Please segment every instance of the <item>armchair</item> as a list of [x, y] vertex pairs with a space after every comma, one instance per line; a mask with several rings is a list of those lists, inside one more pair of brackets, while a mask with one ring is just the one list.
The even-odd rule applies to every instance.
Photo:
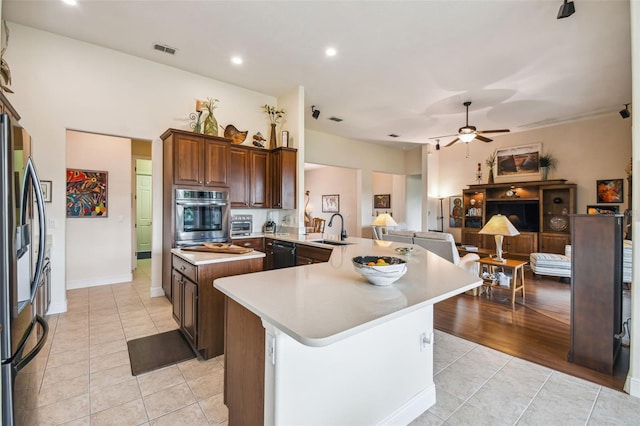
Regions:
[[476, 275], [479, 273], [479, 264], [475, 261], [479, 259], [479, 255], [474, 253], [470, 253], [461, 258], [455, 245], [455, 241], [452, 234], [439, 232], [430, 232], [416, 232], [414, 238], [414, 244], [418, 245], [449, 261], [458, 266]]

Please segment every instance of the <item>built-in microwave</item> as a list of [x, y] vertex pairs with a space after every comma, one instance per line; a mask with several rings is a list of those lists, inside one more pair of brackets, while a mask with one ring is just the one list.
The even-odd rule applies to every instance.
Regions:
[[174, 242], [176, 247], [195, 245], [205, 242], [226, 242], [229, 238], [229, 219], [230, 211], [228, 190], [207, 190], [175, 189], [175, 227]]

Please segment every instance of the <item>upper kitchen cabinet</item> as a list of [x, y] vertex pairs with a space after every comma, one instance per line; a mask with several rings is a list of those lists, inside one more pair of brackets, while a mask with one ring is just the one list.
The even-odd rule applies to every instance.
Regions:
[[217, 187], [226, 187], [229, 182], [228, 170], [231, 140], [219, 137], [197, 134], [190, 132], [173, 129], [169, 129], [161, 137], [164, 142], [164, 158], [165, 176], [172, 176], [174, 185]]
[[230, 148], [230, 162], [231, 166], [229, 176], [230, 176], [229, 183], [230, 201], [231, 207], [242, 208], [270, 208], [269, 173], [270, 163], [269, 158], [270, 152], [262, 149], [253, 148], [245, 146], [235, 145]]
[[287, 148], [279, 148], [271, 152], [271, 208], [296, 209], [296, 181], [297, 159], [297, 153], [295, 149]]

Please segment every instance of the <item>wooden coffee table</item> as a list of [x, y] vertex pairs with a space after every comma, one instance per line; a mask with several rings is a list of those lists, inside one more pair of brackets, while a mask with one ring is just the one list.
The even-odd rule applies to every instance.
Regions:
[[[500, 270], [508, 270], [512, 271], [512, 278], [510, 282], [510, 287], [512, 294], [512, 305], [515, 305], [515, 297], [518, 290], [522, 290], [522, 301], [524, 304], [525, 298], [524, 266], [529, 262], [525, 261], [508, 259], [504, 262], [500, 262], [488, 257], [477, 260], [480, 266], [480, 278], [485, 270], [490, 274], [494, 274]], [[496, 287], [501, 287], [493, 281], [485, 279], [483, 279], [483, 286], [489, 289]]]

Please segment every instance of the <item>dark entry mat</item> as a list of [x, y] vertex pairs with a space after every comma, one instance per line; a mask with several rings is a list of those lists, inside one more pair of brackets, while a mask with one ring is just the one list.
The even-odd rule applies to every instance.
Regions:
[[132, 374], [137, 375], [190, 359], [196, 357], [188, 343], [178, 329], [167, 332], [132, 340], [127, 342]]

